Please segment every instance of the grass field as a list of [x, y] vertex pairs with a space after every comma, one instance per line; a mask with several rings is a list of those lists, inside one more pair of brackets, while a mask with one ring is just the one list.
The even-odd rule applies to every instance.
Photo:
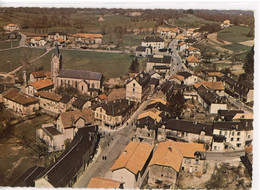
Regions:
[[209, 21], [202, 18], [200, 18], [190, 14], [187, 14], [187, 16], [178, 18], [179, 19], [175, 20], [175, 23], [177, 26], [186, 28], [188, 27], [192, 27], [197, 28], [195, 27], [200, 27], [207, 24], [214, 24], [219, 22]]
[[218, 52], [220, 51], [216, 49], [212, 46], [209, 44], [202, 43], [198, 44], [194, 44], [193, 47], [200, 49], [202, 52], [204, 50], [212, 52]]
[[[123, 75], [128, 73], [128, 70], [132, 60], [133, 60], [133, 57], [130, 57], [129, 54], [108, 53], [92, 52], [83, 51], [65, 50], [61, 50], [63, 61], [63, 69], [73, 69], [88, 70], [103, 73], [106, 79], [113, 77], [119, 77]], [[42, 66], [46, 71], [50, 71], [51, 56], [52, 50], [49, 54], [34, 62], [34, 65]], [[139, 63], [142, 68], [146, 63], [145, 58], [139, 58]]]
[[251, 47], [243, 45], [237, 43], [233, 43], [228, 45], [225, 45], [221, 46], [227, 49], [231, 50], [235, 53], [244, 51], [248, 51], [252, 48]]
[[[21, 145], [20, 140], [12, 135], [12, 137], [1, 139], [0, 146], [0, 150], [1, 154], [0, 159], [0, 175], [1, 179], [0, 182], [0, 186], [9, 186], [24, 172], [31, 167], [35, 166], [36, 160], [35, 154], [32, 149]], [[18, 130], [22, 130], [26, 127], [29, 132], [34, 139], [32, 143], [36, 142], [35, 139], [36, 129], [40, 127], [44, 123], [53, 121], [53, 118], [47, 115], [42, 115], [31, 120], [27, 120], [15, 126], [10, 126], [14, 129], [13, 134], [16, 134]]]
[[0, 52], [0, 72], [8, 72], [16, 68], [22, 64], [25, 59], [30, 60], [39, 56], [45, 52], [45, 50], [43, 49], [24, 48], [23, 48], [19, 48], [17, 49], [9, 50]]
[[[137, 46], [141, 45], [142, 39], [147, 35], [143, 35], [139, 34], [137, 35], [131, 34], [124, 34], [126, 35], [122, 35], [122, 41], [123, 39], [122, 44], [124, 46]], [[107, 34], [105, 35], [104, 35], [103, 39], [103, 43], [105, 44], [109, 44], [110, 42], [110, 36], [111, 35]], [[113, 33], [111, 36], [111, 40], [115, 45], [117, 42], [118, 34]]]
[[11, 48], [11, 43], [12, 43], [12, 47], [17, 47], [19, 45], [19, 41], [17, 40], [13, 40], [13, 42], [9, 41], [10, 40], [6, 41], [1, 41], [0, 44], [0, 49], [4, 49]]
[[225, 40], [234, 43], [242, 42], [244, 41], [250, 40], [254, 39], [251, 37], [247, 37], [248, 32], [249, 34], [250, 28], [246, 27], [238, 26], [233, 26], [222, 30], [218, 32], [217, 38], [221, 40]]

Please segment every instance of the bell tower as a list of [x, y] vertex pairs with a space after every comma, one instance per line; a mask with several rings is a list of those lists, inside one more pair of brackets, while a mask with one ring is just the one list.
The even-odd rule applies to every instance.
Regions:
[[57, 45], [53, 54], [52, 53], [51, 66], [51, 79], [54, 84], [56, 84], [56, 77], [58, 76], [59, 72], [62, 67], [62, 57], [58, 47]]

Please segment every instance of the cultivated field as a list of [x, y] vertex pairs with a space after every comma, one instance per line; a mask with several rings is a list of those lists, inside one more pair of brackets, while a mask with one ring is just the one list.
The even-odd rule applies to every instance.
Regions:
[[45, 50], [44, 49], [26, 48], [19, 48], [15, 49], [3, 51], [0, 51], [0, 72], [8, 72], [14, 69], [23, 64], [24, 61], [28, 62], [29, 61], [39, 56], [45, 52]]
[[185, 15], [187, 16], [181, 17], [175, 20], [175, 24], [180, 27], [193, 27], [195, 28], [200, 27], [207, 24], [215, 24], [219, 22], [209, 21], [202, 18], [200, 18], [190, 14]]

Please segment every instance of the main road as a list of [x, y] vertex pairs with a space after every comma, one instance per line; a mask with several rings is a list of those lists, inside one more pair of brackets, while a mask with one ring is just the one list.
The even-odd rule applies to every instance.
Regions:
[[[130, 141], [134, 134], [133, 125], [132, 125], [137, 117], [145, 108], [149, 103], [150, 102], [150, 98], [147, 99], [149, 100], [144, 101], [135, 112], [122, 127], [117, 130], [118, 131], [107, 132], [105, 138], [108, 138], [112, 136], [113, 140], [109, 142], [106, 142], [105, 146], [101, 148], [100, 152], [101, 151], [96, 160], [87, 167], [83, 174], [75, 184], [74, 187], [79, 188], [86, 188], [89, 182], [92, 177], [104, 177], [109, 171], [109, 170], [115, 162], [123, 150]], [[106, 160], [101, 159], [104, 156], [106, 156]], [[101, 141], [106, 141], [106, 139], [102, 138]], [[128, 123], [128, 125], [125, 124]]]

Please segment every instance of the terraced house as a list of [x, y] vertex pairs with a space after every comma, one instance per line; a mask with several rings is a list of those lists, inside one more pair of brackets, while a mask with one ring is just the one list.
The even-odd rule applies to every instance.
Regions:
[[39, 111], [39, 99], [20, 93], [18, 89], [10, 89], [10, 90], [5, 93], [4, 92], [3, 98], [4, 104], [7, 108], [11, 109], [17, 113], [17, 114], [26, 115], [26, 116], [35, 114], [38, 109]]
[[94, 106], [92, 106], [92, 109], [94, 113], [95, 122], [100, 125], [102, 126], [106, 126], [112, 129], [115, 129], [122, 124], [130, 117], [132, 109], [134, 108], [134, 102], [126, 99], [118, 99], [111, 102], [105, 103], [100, 103]]
[[160, 142], [157, 147], [149, 164], [149, 173], [148, 184], [155, 188], [175, 188], [176, 182], [178, 178], [179, 173], [183, 171], [192, 173], [193, 172], [203, 172], [205, 165], [206, 153], [205, 155], [206, 150], [202, 144], [194, 143], [175, 142], [170, 140], [165, 142]]
[[159, 73], [165, 73], [169, 72], [169, 71], [171, 67], [171, 56], [163, 55], [148, 55], [147, 60], [146, 71], [148, 72], [154, 70], [158, 72]]

